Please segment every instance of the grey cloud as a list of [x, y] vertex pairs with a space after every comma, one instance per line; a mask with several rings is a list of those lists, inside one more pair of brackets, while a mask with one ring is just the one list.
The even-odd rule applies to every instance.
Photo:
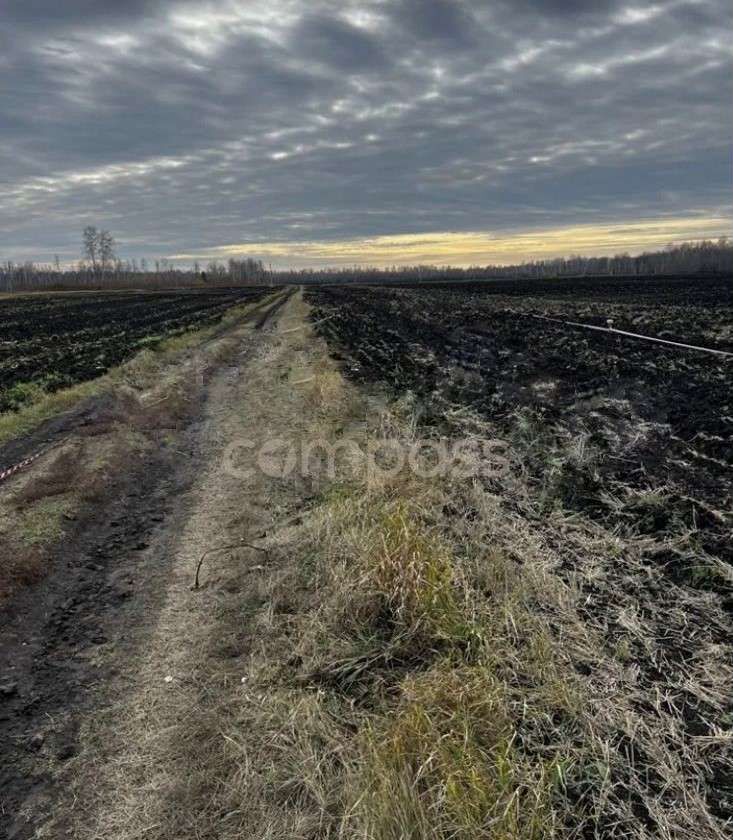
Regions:
[[681, 28], [682, 32], [686, 31], [683, 27], [701, 27], [706, 26], [715, 28], [722, 34], [727, 34], [724, 25], [726, 21], [730, 22], [730, 8], [721, 8], [720, 4], [714, 0], [704, 0], [699, 3], [685, 3], [672, 5], [669, 11], [669, 15]]
[[6, 0], [3, 11], [3, 18], [6, 24], [14, 24], [36, 29], [40, 27], [55, 26], [78, 27], [101, 21], [114, 22], [156, 11], [172, 3], [165, 0]]
[[[157, 256], [235, 242], [334, 238], [443, 230], [490, 229], [690, 213], [729, 205], [730, 183], [730, 25], [724, 0], [696, 3], [669, 2], [655, 18], [622, 20], [626, 2], [586, 3], [582, 26], [571, 2], [447, 2], [403, 0], [294, 3], [289, 0], [234, 0], [219, 4], [133, 3], [57, 4], [18, 4], [5, 29], [9, 48], [0, 55], [0, 259], [78, 255], [78, 232], [87, 221], [111, 227], [128, 255]], [[185, 26], [169, 15], [183, 8], [191, 20]]]
[[402, 0], [394, 6], [394, 17], [400, 21], [407, 31], [428, 42], [447, 42], [457, 47], [470, 45], [476, 42], [476, 23], [471, 6], [461, 0], [407, 0]]
[[506, 4], [511, 8], [531, 11], [539, 16], [570, 16], [574, 17], [603, 14], [622, 5], [621, 0], [512, 0]]
[[387, 56], [377, 40], [356, 27], [340, 19], [322, 14], [308, 14], [299, 21], [291, 36], [291, 44], [294, 51], [306, 58], [325, 63], [346, 71], [363, 69], [372, 66], [384, 67], [387, 62]]

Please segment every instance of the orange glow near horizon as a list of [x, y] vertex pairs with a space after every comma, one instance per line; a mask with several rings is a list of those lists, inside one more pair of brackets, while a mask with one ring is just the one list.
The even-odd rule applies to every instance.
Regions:
[[662, 249], [670, 243], [717, 238], [730, 235], [733, 230], [732, 220], [724, 217], [691, 217], [685, 218], [637, 221], [625, 223], [579, 225], [498, 233], [484, 232], [440, 232], [369, 237], [332, 241], [274, 241], [223, 245], [204, 249], [197, 253], [172, 254], [170, 259], [185, 261], [254, 257], [281, 267], [331, 267], [358, 265], [378, 267], [421, 264], [462, 266], [481, 265], [508, 265], [534, 260], [568, 256], [572, 254], [600, 256], [628, 252], [633, 254]]

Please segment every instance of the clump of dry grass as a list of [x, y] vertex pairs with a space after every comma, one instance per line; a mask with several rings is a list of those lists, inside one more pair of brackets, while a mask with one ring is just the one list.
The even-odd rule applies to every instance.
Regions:
[[428, 630], [440, 633], [446, 619], [457, 613], [452, 588], [453, 570], [449, 552], [436, 536], [420, 532], [410, 521], [407, 506], [401, 499], [387, 509], [379, 528], [377, 551], [366, 561], [372, 572], [375, 586], [385, 597], [396, 620], [411, 630], [419, 630], [424, 624]]
[[551, 794], [559, 776], [559, 765], [528, 760], [517, 748], [516, 732], [504, 686], [488, 668], [478, 665], [470, 666], [449, 660], [438, 662], [426, 672], [406, 677], [401, 686], [396, 707], [380, 718], [366, 724], [361, 740], [363, 762], [352, 774], [354, 804], [348, 817], [356, 835], [381, 840], [400, 840], [404, 838], [472, 838], [486, 836], [503, 840], [527, 840], [548, 836], [552, 827]]
[[[338, 372], [331, 367], [327, 367], [305, 376], [305, 382], [294, 376], [294, 387], [302, 387], [304, 392], [308, 408], [315, 411], [319, 414], [333, 417], [339, 415], [343, 416], [348, 413], [350, 408], [349, 399], [344, 390], [342, 380]], [[303, 382], [302, 386], [296, 383]]]

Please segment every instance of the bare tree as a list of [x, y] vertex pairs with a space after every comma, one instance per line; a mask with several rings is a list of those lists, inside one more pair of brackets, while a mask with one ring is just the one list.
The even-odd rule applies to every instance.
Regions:
[[108, 230], [100, 230], [97, 239], [99, 260], [103, 279], [107, 270], [113, 263], [115, 259], [115, 242], [113, 237]]
[[99, 245], [99, 233], [96, 227], [89, 225], [83, 229], [83, 253], [86, 259], [90, 261], [93, 269], [96, 273], [98, 265]]

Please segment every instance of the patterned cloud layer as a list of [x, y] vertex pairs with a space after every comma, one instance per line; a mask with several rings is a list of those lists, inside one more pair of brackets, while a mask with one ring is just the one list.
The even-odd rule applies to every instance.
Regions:
[[[614, 0], [499, 0], [488, 2], [450, 0], [245, 0], [205, 3], [103, 0], [8, 2], [0, 31], [0, 259], [77, 259], [79, 231], [90, 222], [113, 230], [123, 255], [143, 257], [260, 253], [284, 265], [370, 261], [400, 262], [415, 256], [465, 263], [507, 252], [514, 259], [548, 253], [548, 242], [564, 251], [588, 249], [588, 231], [597, 231], [599, 249], [623, 227], [622, 249], [647, 247], [649, 223], [662, 228], [661, 239], [729, 231], [731, 213], [731, 18], [726, 0], [680, 0], [632, 5]], [[413, 247], [437, 232], [441, 247]], [[496, 241], [516, 243], [497, 250]]]

